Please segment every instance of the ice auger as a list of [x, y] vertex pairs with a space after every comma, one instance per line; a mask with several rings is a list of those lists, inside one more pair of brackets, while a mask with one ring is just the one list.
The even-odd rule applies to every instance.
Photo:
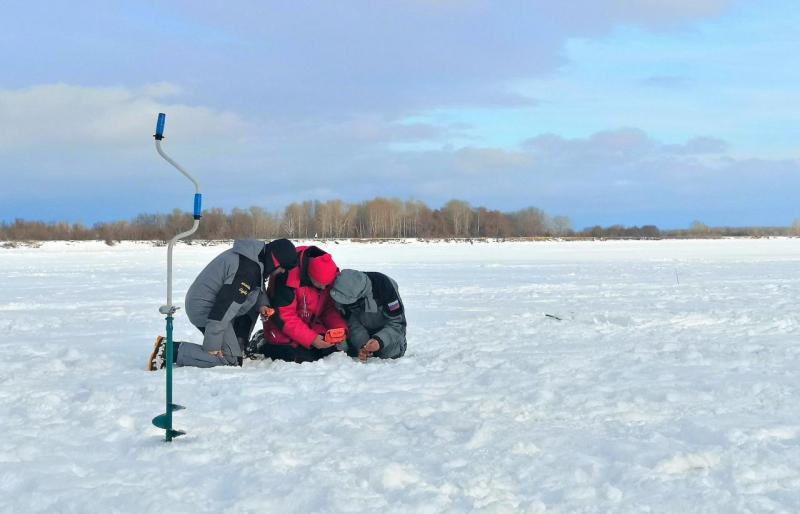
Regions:
[[178, 240], [189, 236], [197, 230], [200, 221], [202, 209], [202, 198], [198, 181], [177, 163], [165, 154], [161, 146], [163, 135], [166, 115], [159, 112], [154, 137], [157, 151], [163, 158], [191, 181], [195, 185], [194, 206], [193, 215], [194, 219], [192, 228], [176, 235], [169, 241], [167, 252], [167, 303], [159, 308], [160, 313], [166, 315], [166, 349], [165, 353], [166, 381], [166, 412], [153, 418], [152, 422], [157, 427], [166, 430], [166, 441], [170, 442], [173, 438], [185, 434], [184, 431], [173, 429], [172, 422], [173, 411], [184, 409], [184, 407], [173, 403], [172, 398], [173, 346], [173, 315], [179, 309], [172, 304], [172, 263], [173, 247]]

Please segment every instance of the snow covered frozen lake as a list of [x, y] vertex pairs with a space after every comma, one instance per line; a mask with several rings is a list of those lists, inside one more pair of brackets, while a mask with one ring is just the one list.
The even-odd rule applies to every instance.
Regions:
[[[759, 240], [365, 244], [348, 242], [322, 244], [342, 267], [381, 271], [398, 280], [409, 319], [409, 351], [403, 360], [359, 363], [339, 354], [309, 365], [247, 360], [242, 368], [175, 369], [175, 401], [188, 408], [176, 414], [175, 427], [189, 432], [168, 445], [150, 419], [164, 410], [164, 373], [144, 371], [146, 356], [165, 323], [157, 308], [164, 303], [166, 249], [145, 244], [49, 243], [39, 248], [0, 249], [0, 351], [0, 512], [178, 512], [390, 512], [394, 513], [527, 512], [797, 512], [800, 507], [800, 238]], [[177, 302], [204, 265], [227, 246], [178, 246], [175, 251]], [[176, 318], [176, 339], [202, 340], [180, 310]]]

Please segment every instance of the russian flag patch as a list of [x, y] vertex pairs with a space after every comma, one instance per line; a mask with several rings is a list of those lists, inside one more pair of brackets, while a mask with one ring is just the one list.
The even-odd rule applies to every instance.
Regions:
[[388, 311], [393, 312], [399, 310], [400, 306], [400, 304], [399, 300], [395, 300], [387, 305]]

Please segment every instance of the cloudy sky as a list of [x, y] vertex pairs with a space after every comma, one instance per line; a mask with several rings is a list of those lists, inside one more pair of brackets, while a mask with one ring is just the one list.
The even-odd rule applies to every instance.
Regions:
[[695, 219], [711, 225], [787, 225], [800, 216], [800, 30], [800, 13], [794, 0], [451, 0], [319, 1], [135, 2], [10, 1], [3, 4], [0, 25], [0, 220], [27, 219], [84, 221], [128, 219], [141, 212], [166, 212], [178, 207], [191, 210], [192, 186], [155, 154], [152, 137], [157, 112], [167, 112], [166, 150], [200, 179], [206, 207], [262, 206], [275, 211], [296, 200], [339, 198], [352, 202], [382, 196], [421, 200], [436, 208], [453, 197], [501, 211], [536, 206], [551, 214], [570, 216], [576, 229], [595, 224], [656, 224], [664, 228], [686, 227]]

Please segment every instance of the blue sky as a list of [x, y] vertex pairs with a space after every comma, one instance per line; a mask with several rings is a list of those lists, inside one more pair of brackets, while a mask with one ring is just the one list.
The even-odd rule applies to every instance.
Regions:
[[166, 150], [201, 179], [207, 208], [257, 205], [276, 211], [295, 200], [340, 198], [351, 202], [381, 196], [417, 199], [436, 207], [455, 197], [479, 206], [509, 210], [536, 205], [552, 215], [570, 216], [576, 229], [595, 224], [655, 224], [667, 228], [688, 226], [695, 219], [711, 225], [787, 225], [800, 216], [794, 193], [800, 185], [800, 67], [795, 65], [800, 49], [800, 13], [789, 0], [573, 0], [569, 1], [408, 0], [379, 2], [229, 2], [222, 6], [193, 2], [10, 2], [0, 21], [0, 220], [29, 219], [94, 222], [191, 207], [191, 185], [156, 156], [151, 137], [157, 112], [168, 113]]

